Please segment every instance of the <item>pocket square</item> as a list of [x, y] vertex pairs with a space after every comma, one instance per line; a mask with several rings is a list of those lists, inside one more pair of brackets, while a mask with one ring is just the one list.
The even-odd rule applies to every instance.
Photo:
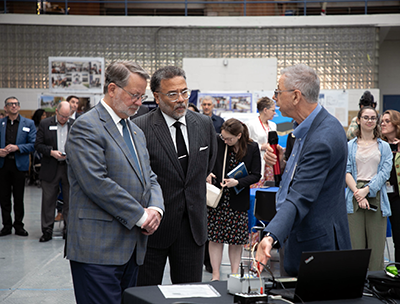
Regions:
[[202, 151], [208, 149], [208, 146], [204, 146], [206, 147], [200, 147], [199, 151]]

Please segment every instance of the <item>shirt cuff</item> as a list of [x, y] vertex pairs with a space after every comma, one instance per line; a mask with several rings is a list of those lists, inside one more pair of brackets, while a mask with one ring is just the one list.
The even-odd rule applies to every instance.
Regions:
[[[136, 226], [141, 227], [147, 219], [148, 217], [148, 215], [145, 211], [144, 214], [142, 216], [136, 224]], [[162, 219], [163, 215], [163, 210], [159, 208], [154, 206], [150, 206], [149, 208], [148, 206], [148, 209], [152, 209], [155, 210], [160, 213]]]

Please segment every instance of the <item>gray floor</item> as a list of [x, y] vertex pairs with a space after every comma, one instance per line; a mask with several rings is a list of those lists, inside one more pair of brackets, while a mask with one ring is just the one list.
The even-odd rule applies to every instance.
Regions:
[[[53, 240], [46, 243], [39, 243], [38, 241], [41, 235], [40, 226], [41, 189], [34, 186], [27, 186], [25, 190], [25, 228], [29, 233], [29, 237], [21, 237], [14, 234], [0, 238], [0, 303], [9, 304], [75, 303], [71, 276], [68, 261], [63, 258], [63, 252], [64, 242], [60, 235], [61, 228], [56, 222]], [[225, 247], [220, 279], [225, 281], [230, 270], [229, 261]], [[211, 281], [211, 273], [203, 271], [203, 282]], [[163, 284], [169, 284], [169, 268], [166, 267]], [[279, 273], [279, 264], [273, 262], [271, 266], [275, 274]], [[393, 245], [389, 237], [388, 246], [390, 255], [393, 259]], [[388, 251], [385, 249], [385, 258], [389, 257]], [[272, 260], [277, 260], [276, 252]], [[248, 252], [244, 252], [245, 257]]]

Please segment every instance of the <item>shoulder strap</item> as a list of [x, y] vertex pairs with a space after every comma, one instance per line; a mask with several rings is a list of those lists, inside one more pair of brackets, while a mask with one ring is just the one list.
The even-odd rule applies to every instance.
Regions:
[[225, 173], [226, 158], [227, 154], [227, 149], [228, 145], [225, 145], [224, 159], [223, 163], [222, 178], [223, 179], [224, 179]]

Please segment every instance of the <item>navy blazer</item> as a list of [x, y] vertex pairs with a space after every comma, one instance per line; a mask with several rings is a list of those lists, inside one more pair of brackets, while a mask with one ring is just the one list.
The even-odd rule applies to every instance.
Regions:
[[[237, 194], [233, 187], [230, 190], [230, 206], [233, 210], [240, 211], [247, 211], [250, 207], [250, 185], [251, 185], [259, 181], [261, 177], [261, 164], [260, 151], [257, 142], [252, 142], [248, 144], [246, 154], [240, 162], [244, 162], [248, 171], [249, 175], [245, 177], [238, 179], [239, 183], [237, 187], [240, 188], [245, 187], [242, 191]], [[216, 175], [216, 181], [215, 186], [221, 188], [223, 164], [225, 149], [225, 144], [219, 136], [217, 136], [218, 152], [214, 168], [212, 172]], [[229, 158], [227, 154], [225, 174], [229, 172], [228, 168]], [[229, 146], [228, 148], [228, 155], [229, 153]]]
[[296, 276], [298, 272], [301, 254], [304, 251], [342, 250], [351, 248], [345, 198], [345, 181], [347, 157], [347, 139], [343, 128], [339, 121], [322, 108], [314, 120], [309, 130], [299, 157], [296, 169], [286, 199], [275, 216], [264, 231], [270, 232], [278, 238], [279, 244], [285, 244], [285, 255], [284, 264], [286, 272], [292, 276]]
[[[15, 160], [16, 166], [19, 171], [29, 171], [29, 154], [34, 151], [34, 146], [36, 135], [36, 128], [33, 120], [25, 118], [20, 115], [20, 119], [17, 133], [16, 144], [20, 150], [15, 152]], [[5, 148], [6, 131], [8, 116], [0, 120], [0, 148]], [[0, 156], [0, 168], [2, 168], [4, 164], [4, 158]]]

